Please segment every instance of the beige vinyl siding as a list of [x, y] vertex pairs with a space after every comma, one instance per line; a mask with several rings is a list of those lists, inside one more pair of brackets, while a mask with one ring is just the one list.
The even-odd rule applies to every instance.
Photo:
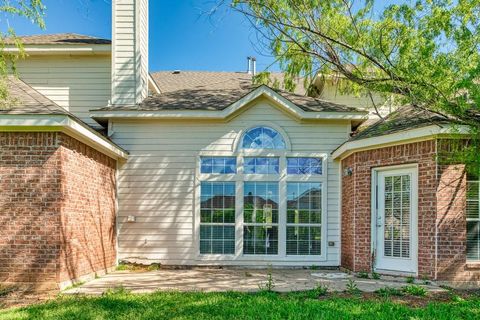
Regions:
[[[356, 96], [352, 94], [346, 94], [341, 92], [337, 84], [331, 81], [326, 81], [323, 87], [322, 92], [319, 98], [328, 101], [334, 102], [340, 104], [346, 105], [351, 107], [355, 107], [362, 110], [366, 110], [370, 112], [374, 112], [372, 101], [369, 96]], [[386, 115], [393, 111], [394, 107], [392, 99], [386, 99], [381, 96], [377, 93], [373, 93], [372, 96], [376, 106], [382, 114], [382, 115]]]
[[139, 44], [140, 60], [139, 58], [140, 81], [141, 83], [139, 95], [141, 97], [138, 102], [141, 102], [144, 98], [148, 96], [148, 79], [149, 75], [148, 73], [149, 63], [148, 59], [149, 55], [148, 48], [149, 50], [148, 41], [149, 32], [148, 19], [149, 10], [148, 5], [148, 1], [144, 0], [136, 0], [139, 1], [139, 12], [138, 31], [139, 33], [138, 38], [140, 39]]
[[109, 56], [76, 56], [31, 56], [17, 62], [18, 73], [20, 78], [39, 92], [77, 116], [84, 121], [99, 128], [99, 124], [89, 117], [89, 110], [107, 106], [110, 96], [110, 82], [111, 69]]
[[[247, 127], [271, 123], [280, 127], [287, 133], [292, 145], [292, 152], [329, 153], [347, 139], [350, 126], [348, 122], [319, 122], [299, 123], [265, 101], [261, 101], [229, 122], [175, 121], [170, 120], [156, 121], [114, 121], [112, 128], [114, 141], [130, 152], [129, 161], [120, 167], [118, 175], [119, 224], [118, 235], [118, 249], [119, 259], [148, 259], [166, 264], [216, 264], [255, 265], [263, 262], [268, 263], [268, 257], [259, 257], [258, 260], [210, 261], [199, 260], [195, 235], [195, 187], [200, 182], [195, 179], [198, 155], [201, 151], [212, 150], [230, 152], [239, 132]], [[306, 261], [299, 258], [291, 257], [272, 263], [279, 265], [311, 265], [311, 263], [333, 266], [339, 266], [340, 231], [339, 200], [339, 164], [328, 158], [327, 222], [327, 241], [335, 241], [335, 247], [327, 247], [326, 261]], [[128, 223], [126, 219], [130, 215], [136, 216], [136, 222]]]
[[148, 94], [148, 1], [144, 0], [114, 0], [112, 7], [113, 26], [112, 35], [112, 44], [114, 48], [112, 59], [112, 104], [117, 105], [133, 105], [142, 101]]

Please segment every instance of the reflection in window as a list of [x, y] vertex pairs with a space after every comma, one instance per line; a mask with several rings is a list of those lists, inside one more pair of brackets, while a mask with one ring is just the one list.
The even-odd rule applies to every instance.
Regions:
[[278, 254], [278, 213], [279, 191], [278, 182], [244, 182], [244, 241], [243, 246], [244, 254]]
[[235, 182], [201, 182], [201, 198], [200, 237], [200, 254], [234, 254], [235, 250]]
[[287, 160], [287, 174], [305, 174], [322, 175], [322, 158], [304, 157], [288, 157]]
[[255, 157], [244, 157], [244, 174], [279, 174], [279, 158]]
[[286, 249], [287, 255], [321, 255], [321, 201], [322, 194], [321, 187], [321, 183], [287, 183], [287, 240]]
[[201, 174], [232, 174], [236, 173], [236, 157], [201, 157]]
[[469, 174], [467, 184], [467, 203], [466, 207], [467, 225], [467, 260], [480, 260], [480, 181], [479, 177], [470, 175]]
[[242, 148], [247, 149], [285, 149], [286, 145], [282, 135], [273, 129], [268, 127], [257, 127], [249, 130], [244, 134], [242, 142]]

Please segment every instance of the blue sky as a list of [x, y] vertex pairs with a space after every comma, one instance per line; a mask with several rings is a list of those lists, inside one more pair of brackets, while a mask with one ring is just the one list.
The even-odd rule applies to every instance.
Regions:
[[[216, 0], [150, 0], [150, 71], [181, 69], [181, 70], [243, 71], [246, 69], [246, 57], [254, 54], [257, 58], [257, 67], [260, 71], [273, 62], [271, 57], [263, 55], [254, 45], [256, 37], [248, 22], [237, 12], [223, 10], [212, 16], [205, 14], [214, 7]], [[46, 30], [42, 30], [23, 18], [14, 18], [6, 16], [0, 16], [0, 27], [4, 32], [8, 25], [14, 28], [18, 35], [72, 32], [107, 38], [111, 39], [111, 0], [43, 0], [46, 7]]]

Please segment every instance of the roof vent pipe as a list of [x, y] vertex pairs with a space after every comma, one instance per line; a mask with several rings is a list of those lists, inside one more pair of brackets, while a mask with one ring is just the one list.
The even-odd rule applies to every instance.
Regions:
[[249, 55], [247, 58], [247, 73], [250, 74], [252, 73], [251, 64], [251, 58]]
[[252, 71], [254, 77], [256, 74], [256, 59], [255, 57], [251, 57], [252, 67]]

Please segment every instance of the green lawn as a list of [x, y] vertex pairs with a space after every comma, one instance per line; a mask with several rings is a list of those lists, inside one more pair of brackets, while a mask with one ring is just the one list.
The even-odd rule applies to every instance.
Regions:
[[372, 319], [376, 320], [385, 319], [480, 319], [480, 298], [476, 297], [457, 302], [431, 303], [423, 308], [413, 308], [386, 300], [376, 299], [348, 298], [330, 297], [320, 300], [316, 298], [313, 292], [302, 293], [280, 294], [264, 292], [252, 294], [242, 293], [194, 293], [162, 292], [138, 295], [119, 292], [97, 297], [61, 297], [45, 304], [35, 305], [24, 308], [0, 311], [0, 320], [13, 319], [126, 319], [130, 320], [153, 319], [307, 319]]

